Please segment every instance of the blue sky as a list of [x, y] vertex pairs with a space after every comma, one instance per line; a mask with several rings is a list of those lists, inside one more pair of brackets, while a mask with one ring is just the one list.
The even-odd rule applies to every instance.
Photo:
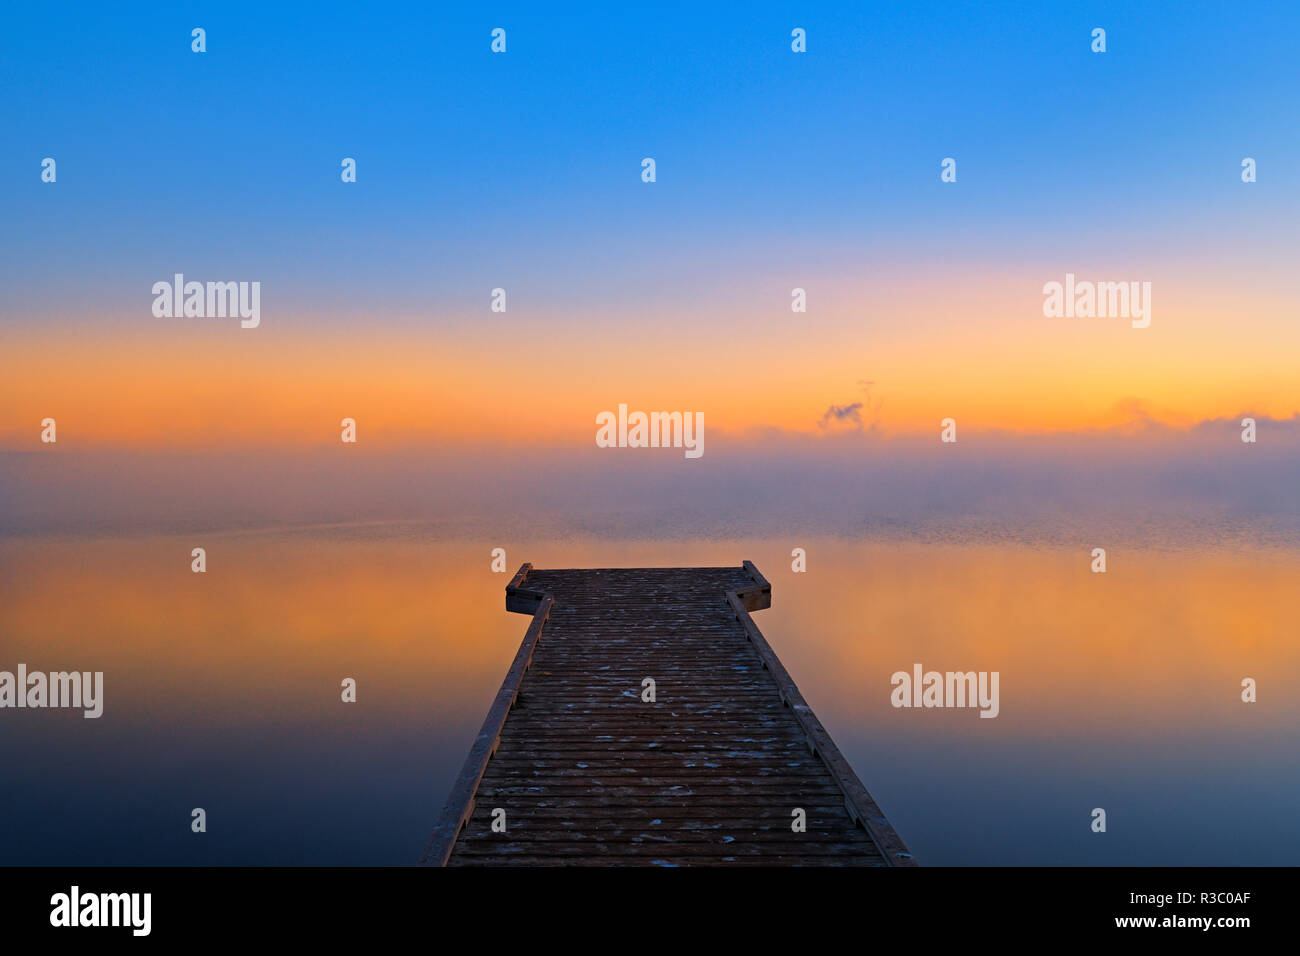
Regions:
[[[489, 282], [501, 262], [541, 283], [590, 286], [625, 273], [647, 254], [680, 266], [726, 249], [742, 260], [780, 254], [815, 259], [864, 252], [1002, 262], [1081, 250], [1132, 258], [1157, 245], [1172, 253], [1268, 256], [1296, 237], [1291, 159], [1300, 152], [1295, 41], [1300, 14], [1295, 4], [988, 4], [736, 5], [720, 12], [670, 6], [536, 10], [498, 5], [467, 13], [424, 5], [323, 5], [59, 6], [57, 26], [40, 6], [14, 7], [0, 48], [5, 144], [0, 160], [5, 321], [31, 321], [68, 303], [106, 307], [184, 261], [195, 271], [273, 274], [306, 311], [368, 290], [394, 307], [437, 287], [454, 303], [458, 279]], [[939, 190], [938, 163], [945, 155], [958, 158], [959, 195]], [[1243, 197], [1237, 171], [1244, 154], [1258, 158], [1261, 181]], [[642, 156], [656, 157], [659, 179], [651, 192], [638, 179]], [[59, 161], [57, 189], [39, 182], [39, 163], [47, 155]], [[337, 174], [344, 155], [358, 159], [358, 183], [345, 189]], [[508, 30], [508, 53], [492, 55], [489, 32], [498, 25]], [[790, 29], [808, 30], [808, 54], [790, 53]], [[1089, 51], [1092, 27], [1107, 28], [1108, 52]], [[207, 29], [207, 53], [189, 51], [193, 26]]]

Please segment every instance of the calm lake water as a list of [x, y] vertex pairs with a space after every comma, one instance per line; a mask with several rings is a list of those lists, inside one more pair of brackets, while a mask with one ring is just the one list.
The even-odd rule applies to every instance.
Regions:
[[[757, 564], [773, 584], [773, 607], [754, 617], [881, 807], [923, 864], [1293, 864], [1300, 861], [1297, 602], [1300, 551], [1290, 545], [1223, 550], [1176, 541], [1111, 548], [1106, 575], [1090, 573], [1090, 549], [980, 535], [927, 537], [903, 534], [760, 539], [526, 540], [439, 537], [420, 526], [396, 523], [257, 532], [84, 538], [21, 536], [0, 539], [0, 669], [104, 671], [105, 713], [88, 721], [77, 710], [0, 711], [0, 864], [411, 864], [417, 858], [528, 622], [504, 610], [505, 575], [489, 571], [491, 547], [506, 546], [510, 574], [525, 560], [542, 567]], [[889, 675], [917, 663], [928, 669], [1000, 671], [1000, 717], [980, 720], [975, 709], [893, 709]], [[190, 572], [190, 550], [207, 548], [207, 573]], [[1090, 832], [1092, 808], [1108, 811], [1108, 833]], [[794, 546], [808, 550], [808, 573], [790, 571]], [[358, 702], [340, 702], [340, 681], [356, 678]], [[1239, 699], [1245, 676], [1258, 681], [1258, 703]], [[190, 812], [207, 811], [208, 833], [191, 833]]]

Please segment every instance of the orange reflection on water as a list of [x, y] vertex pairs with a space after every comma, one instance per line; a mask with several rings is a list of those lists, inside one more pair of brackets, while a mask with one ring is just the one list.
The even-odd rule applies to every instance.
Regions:
[[[921, 722], [940, 734], [1015, 734], [1029, 737], [1108, 732], [1185, 736], [1189, 728], [1250, 725], [1281, 730], [1283, 715], [1296, 712], [1288, 690], [1300, 676], [1300, 644], [1294, 640], [1295, 597], [1300, 579], [1300, 558], [1287, 552], [1184, 554], [1149, 550], [1108, 552], [1107, 573], [1092, 573], [1091, 547], [1068, 552], [1009, 546], [858, 545], [822, 541], [810, 550], [809, 573], [800, 575], [776, 568], [773, 608], [758, 618], [796, 676], [829, 710], [849, 720], [910, 730]], [[1001, 676], [1001, 716], [976, 720], [973, 712], [895, 710], [888, 704], [890, 674], [918, 663], [936, 671], [999, 671]], [[1249, 706], [1240, 701], [1241, 681], [1247, 676], [1258, 681], [1260, 702]]]
[[[290, 536], [198, 534], [122, 540], [26, 539], [0, 547], [4, 573], [0, 582], [3, 666], [25, 661], [33, 668], [105, 670], [111, 706], [164, 718], [173, 707], [233, 722], [281, 714], [321, 712], [338, 704], [341, 679], [354, 676], [365, 709], [421, 715], [477, 710], [498, 683], [520, 634], [520, 620], [503, 612], [504, 575], [489, 574], [486, 551], [464, 545], [441, 546]], [[206, 573], [191, 572], [191, 548], [206, 548]]]
[[[1285, 692], [1300, 676], [1300, 645], [1291, 634], [1300, 561], [1291, 553], [1215, 554], [1110, 551], [1107, 574], [1092, 574], [1089, 548], [1068, 552], [1013, 546], [953, 546], [807, 541], [808, 573], [791, 572], [790, 541], [512, 542], [508, 574], [489, 571], [491, 542], [442, 542], [324, 530], [300, 534], [193, 535], [127, 539], [12, 539], [0, 546], [0, 667], [105, 670], [109, 709], [165, 719], [173, 711], [225, 722], [326, 713], [338, 704], [340, 679], [355, 676], [360, 700], [397, 718], [470, 726], [482, 718], [528, 621], [505, 612], [503, 587], [524, 559], [542, 567], [736, 564], [751, 557], [773, 584], [773, 607], [755, 618], [826, 723], [860, 732], [1052, 736], [1091, 733], [1184, 735], [1189, 727], [1246, 725], [1275, 730], [1296, 709]], [[974, 712], [894, 710], [889, 704], [890, 674], [918, 663], [935, 670], [999, 671], [1002, 714], [995, 720], [977, 720]], [[1258, 681], [1260, 703], [1242, 705], [1239, 687], [1244, 676]], [[207, 549], [207, 573], [191, 572], [191, 547]]]

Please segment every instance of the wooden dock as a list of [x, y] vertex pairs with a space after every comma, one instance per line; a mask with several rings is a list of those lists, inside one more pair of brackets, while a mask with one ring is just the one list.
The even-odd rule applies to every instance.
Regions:
[[[762, 865], [915, 866], [901, 840], [826, 732], [751, 619], [750, 612], [770, 607], [770, 585], [748, 560], [742, 567], [561, 570], [535, 570], [525, 563], [507, 587], [506, 609], [532, 615], [532, 622], [444, 808], [421, 862], [431, 865]], [[655, 701], [645, 701], [644, 678], [654, 680]], [[806, 831], [794, 830], [797, 809], [806, 816]]]

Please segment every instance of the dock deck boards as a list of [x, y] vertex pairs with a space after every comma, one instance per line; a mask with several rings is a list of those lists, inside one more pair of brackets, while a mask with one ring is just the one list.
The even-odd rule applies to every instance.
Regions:
[[[749, 611], [770, 607], [770, 587], [751, 562], [742, 567], [546, 570], [523, 566], [507, 588], [507, 609], [533, 614], [533, 621], [464, 766], [421, 861], [433, 865], [914, 865], [910, 854], [835, 746], [750, 618]], [[792, 810], [806, 811], [807, 832], [792, 831]], [[642, 701], [642, 680], [655, 680], [657, 701]], [[493, 810], [505, 810], [506, 833], [492, 832]]]

